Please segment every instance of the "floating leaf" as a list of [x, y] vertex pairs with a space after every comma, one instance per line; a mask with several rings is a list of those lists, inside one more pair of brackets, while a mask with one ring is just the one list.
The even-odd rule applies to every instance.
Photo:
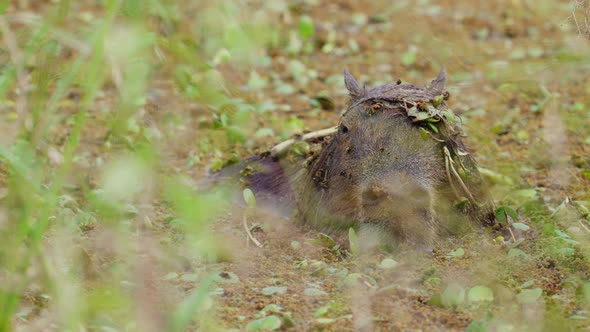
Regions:
[[429, 122], [428, 124], [431, 130], [435, 133], [439, 133], [439, 132], [438, 128], [429, 120], [431, 120], [434, 118], [428, 118]]
[[452, 112], [448, 111], [443, 111], [441, 112], [448, 121], [452, 123], [456, 123], [457, 120], [455, 116]]
[[465, 253], [463, 248], [459, 248], [457, 249], [452, 251], [445, 255], [446, 258], [455, 258], [462, 257], [464, 254]]
[[496, 209], [496, 219], [501, 223], [507, 223], [508, 221], [508, 216], [512, 218], [513, 220], [517, 220], [518, 218], [518, 214], [511, 208], [506, 206], [502, 206]]
[[432, 103], [434, 107], [437, 107], [441, 105], [444, 100], [444, 96], [442, 95], [438, 95], [434, 97]]
[[362, 13], [353, 13], [351, 17], [352, 21], [355, 25], [361, 26], [367, 23], [368, 19], [368, 17], [366, 14]]
[[265, 314], [270, 312], [273, 313], [281, 313], [283, 309], [283, 307], [279, 305], [275, 304], [268, 304], [270, 305], [266, 305], [260, 312], [261, 314]]
[[406, 66], [410, 66], [414, 64], [416, 62], [417, 54], [417, 50], [416, 46], [412, 45], [411, 45], [406, 52], [402, 55], [402, 59], [401, 60], [402, 64]]
[[339, 282], [339, 287], [352, 287], [356, 285], [362, 284], [366, 286], [374, 286], [376, 285], [376, 281], [372, 277], [359, 273], [349, 273], [344, 279]]
[[190, 274], [185, 274], [180, 277], [180, 280], [184, 281], [193, 282], [197, 281], [198, 280], [198, 276], [196, 274], [188, 273]]
[[286, 294], [287, 290], [287, 287], [279, 286], [269, 286], [271, 287], [266, 287], [262, 289], [263, 294], [267, 296], [278, 295], [282, 295]]
[[517, 297], [517, 301], [522, 304], [534, 303], [535, 302], [541, 297], [542, 293], [542, 289], [538, 288], [533, 288], [535, 289], [524, 289], [515, 297]]
[[255, 208], [256, 206], [256, 200], [254, 194], [251, 189], [247, 188], [243, 190], [243, 196], [244, 200], [247, 204], [249, 208]]
[[297, 241], [295, 241], [295, 240], [291, 242], [291, 247], [293, 250], [297, 250], [301, 249], [301, 243]]
[[336, 242], [329, 236], [323, 233], [319, 233], [317, 242], [324, 247], [330, 249], [336, 246]]
[[274, 315], [269, 316], [252, 321], [246, 325], [246, 331], [270, 331], [275, 330], [281, 327], [282, 322], [280, 318]]
[[469, 302], [492, 302], [494, 299], [493, 291], [489, 288], [485, 286], [474, 286], [468, 291], [467, 298]]
[[179, 276], [178, 274], [174, 272], [171, 272], [167, 274], [162, 278], [165, 280], [170, 280], [178, 278]]
[[507, 256], [510, 257], [526, 256], [526, 254], [522, 250], [515, 248], [513, 248], [509, 250]]
[[511, 198], [516, 200], [520, 202], [526, 201], [533, 200], [537, 198], [537, 190], [533, 188], [529, 188], [531, 189], [524, 189], [518, 190], [511, 192], [508, 196]]
[[351, 253], [356, 255], [360, 253], [360, 246], [357, 235], [354, 229], [355, 228], [350, 227], [348, 232], [350, 249], [351, 249]]
[[321, 296], [328, 295], [328, 293], [322, 290], [314, 288], [306, 288], [303, 293], [304, 295], [309, 296]]
[[455, 307], [460, 305], [464, 302], [465, 298], [465, 291], [463, 287], [458, 284], [453, 283], [446, 288], [441, 295], [441, 304], [446, 307]]
[[582, 292], [584, 296], [584, 300], [585, 299], [587, 304], [590, 304], [590, 283], [585, 283], [582, 287]]
[[512, 223], [512, 226], [516, 229], [524, 231], [526, 231], [530, 229], [531, 228], [527, 225], [526, 224], [517, 222], [518, 223]]
[[420, 126], [419, 131], [421, 136], [424, 141], [425, 139], [425, 141], [429, 139], [429, 133], [425, 128], [421, 127]]
[[254, 70], [250, 71], [250, 76], [248, 81], [248, 85], [251, 89], [258, 90], [264, 88], [267, 84], [267, 80], [260, 75]]
[[495, 184], [500, 184], [504, 185], [511, 186], [514, 184], [513, 180], [509, 177], [493, 171], [480, 167], [478, 169], [481, 175], [491, 182]]
[[380, 268], [388, 270], [391, 269], [395, 268], [398, 264], [398, 262], [390, 258], [384, 258], [379, 265]]
[[469, 324], [465, 330], [465, 332], [484, 332], [488, 331], [488, 323], [485, 321], [481, 320], [479, 321], [473, 321]]
[[299, 34], [303, 39], [311, 38], [314, 34], [315, 30], [313, 21], [311, 17], [306, 15], [300, 16], [298, 28]]

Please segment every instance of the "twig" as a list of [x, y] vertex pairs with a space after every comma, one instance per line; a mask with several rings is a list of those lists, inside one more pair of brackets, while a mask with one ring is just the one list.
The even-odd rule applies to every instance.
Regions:
[[247, 212], [245, 212], [243, 216], [243, 225], [247, 235], [248, 235], [248, 237], [254, 244], [260, 248], [264, 247], [263, 246], [251, 233], [248, 226], [247, 217]]
[[511, 237], [514, 243], [515, 241], [516, 243], [516, 239], [513, 232], [511, 228], [511, 226], [509, 226], [508, 229], [511, 235]]
[[449, 183], [454, 193], [459, 201], [462, 197], [459, 194], [452, 180], [452, 179], [449, 168], [449, 156], [445, 154], [445, 168], [447, 177], [449, 181]]
[[440, 139], [436, 137], [430, 132], [428, 130], [428, 133], [432, 139], [433, 139], [438, 142], [443, 143], [446, 141]]
[[299, 141], [307, 141], [331, 135], [338, 131], [338, 126], [333, 127], [317, 131], [304, 134], [299, 138], [292, 138], [282, 142], [276, 145], [270, 150], [271, 156], [275, 157], [281, 154], [290, 147], [294, 144]]
[[455, 176], [459, 182], [459, 183], [465, 192], [472, 203], [476, 204], [476, 201], [464, 182], [463, 181], [453, 165], [454, 162], [450, 155], [450, 153], [447, 147], [445, 146], [444, 145], [443, 149], [445, 156], [448, 156], [450, 162], [449, 163], [450, 168], [452, 172]]
[[578, 221], [583, 228], [589, 233], [590, 233], [590, 229], [585, 225], [584, 224], [582, 221], [583, 220], [578, 220]]

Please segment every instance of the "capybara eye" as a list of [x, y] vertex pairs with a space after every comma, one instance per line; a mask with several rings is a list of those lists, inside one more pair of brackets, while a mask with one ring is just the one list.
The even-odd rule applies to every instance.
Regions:
[[383, 106], [383, 104], [379, 103], [375, 103], [371, 105], [372, 110], [375, 111], [381, 110]]
[[348, 133], [349, 129], [348, 127], [342, 124], [341, 123], [340, 128], [341, 132], [345, 134]]

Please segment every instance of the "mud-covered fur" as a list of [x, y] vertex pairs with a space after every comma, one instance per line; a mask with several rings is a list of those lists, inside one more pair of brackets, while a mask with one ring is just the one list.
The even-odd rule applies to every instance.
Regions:
[[[401, 241], [429, 246], [435, 242], [439, 234], [450, 228], [452, 223], [469, 223], [468, 219], [452, 207], [454, 199], [445, 168], [443, 145], [465, 148], [457, 136], [450, 143], [424, 137], [419, 130], [419, 126], [406, 114], [407, 101], [419, 102], [432, 100], [443, 93], [445, 77], [443, 71], [426, 89], [410, 84], [391, 84], [369, 89], [360, 86], [352, 76], [345, 70], [345, 83], [350, 93], [350, 103], [340, 122], [338, 132], [329, 138], [319, 153], [306, 161], [306, 168], [301, 161], [289, 157], [275, 160], [268, 155], [257, 156], [248, 162], [250, 174], [243, 178], [262, 200], [268, 204], [278, 206], [284, 211], [297, 210], [295, 219], [318, 230], [331, 233], [355, 227], [365, 242], [392, 242]], [[486, 211], [479, 211], [477, 206], [468, 211], [471, 219], [490, 218], [489, 199], [481, 185], [473, 159], [469, 155], [470, 170], [475, 179], [466, 181], [480, 201], [486, 202]]]

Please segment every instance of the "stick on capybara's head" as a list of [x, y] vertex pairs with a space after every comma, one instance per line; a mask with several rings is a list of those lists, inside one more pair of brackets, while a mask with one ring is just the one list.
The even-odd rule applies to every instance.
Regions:
[[301, 186], [298, 207], [305, 222], [326, 229], [347, 228], [351, 226], [397, 239], [429, 245], [446, 225], [441, 219], [443, 212], [447, 217], [451, 208], [445, 207], [465, 198], [467, 209], [473, 215], [480, 215], [480, 205], [489, 205], [489, 200], [481, 187], [480, 178], [472, 158], [467, 153], [458, 137], [462, 134], [454, 116], [446, 108], [444, 100], [449, 95], [444, 92], [445, 74], [444, 69], [428, 87], [422, 88], [412, 84], [390, 84], [372, 88], [361, 87], [347, 70], [344, 74], [345, 84], [350, 94], [350, 103], [342, 117], [337, 132], [310, 165]]

